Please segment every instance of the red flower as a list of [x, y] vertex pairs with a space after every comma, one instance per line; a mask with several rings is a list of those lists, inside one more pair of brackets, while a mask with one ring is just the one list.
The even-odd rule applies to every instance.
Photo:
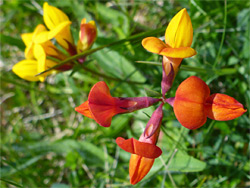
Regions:
[[102, 81], [100, 81], [94, 85], [90, 91], [88, 98], [89, 99], [79, 106], [75, 108], [76, 111], [82, 114], [87, 117], [94, 119], [97, 123], [104, 127], [109, 127], [111, 124], [112, 117], [117, 114], [133, 112], [133, 111], [148, 107], [161, 100], [162, 99], [158, 99], [147, 97], [124, 98], [111, 97], [109, 89], [106, 83]]
[[116, 140], [116, 142], [120, 148], [132, 154], [130, 160], [129, 168], [130, 182], [131, 184], [135, 184], [142, 180], [147, 174], [150, 170], [154, 162], [155, 158], [159, 157], [160, 156], [162, 152], [160, 148], [156, 146], [156, 143], [159, 135], [161, 122], [163, 117], [162, 110], [163, 102], [155, 111], [152, 115], [147, 125], [144, 133], [140, 136], [139, 141], [135, 140], [137, 139], [132, 138], [125, 140], [124, 138], [118, 137]]
[[202, 126], [206, 121], [208, 117], [215, 120], [223, 121], [235, 119], [247, 111], [243, 107], [243, 105], [233, 98], [227, 95], [218, 93], [210, 96], [210, 90], [206, 83], [199, 78], [195, 76], [191, 76], [180, 84], [176, 92], [175, 98], [173, 106], [176, 117], [179, 122], [185, 127], [189, 129], [196, 129]]

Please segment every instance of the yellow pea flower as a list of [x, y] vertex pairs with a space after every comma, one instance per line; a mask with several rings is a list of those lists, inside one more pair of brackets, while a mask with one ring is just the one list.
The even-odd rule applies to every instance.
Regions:
[[12, 71], [21, 78], [26, 80], [29, 81], [39, 81], [43, 82], [44, 81], [46, 76], [54, 72], [52, 71], [50, 71], [44, 74], [37, 76], [36, 75], [41, 72], [57, 64], [57, 63], [51, 60], [46, 59], [46, 54], [42, 46], [42, 45], [35, 44], [33, 47], [33, 54], [35, 59], [26, 59], [19, 62], [13, 66]]
[[163, 55], [163, 66], [166, 74], [170, 73], [170, 63], [171, 63], [176, 75], [178, 71], [180, 63], [181, 63], [183, 58], [187, 58], [195, 55], [196, 51], [192, 48], [190, 47], [192, 43], [193, 37], [193, 30], [191, 20], [188, 14], [186, 9], [184, 8], [176, 14], [170, 22], [165, 32], [165, 43], [159, 39], [155, 37], [148, 37], [142, 40], [142, 46], [147, 50], [153, 53], [160, 54], [158, 55]]
[[193, 36], [193, 30], [191, 21], [189, 16], [185, 8], [178, 12], [170, 22], [166, 30], [165, 35], [165, 43], [159, 39], [155, 37], [148, 37], [144, 39], [143, 38], [142, 44], [144, 48], [151, 52], [166, 56], [166, 57], [175, 58], [185, 58], [190, 57], [196, 54], [196, 51], [192, 48], [190, 47], [192, 42]]
[[70, 25], [71, 23], [67, 15], [63, 12], [57, 8], [49, 5], [46, 1], [43, 5], [44, 16], [43, 14], [43, 16], [45, 24], [48, 28], [51, 31], [43, 33], [43, 36], [36, 40], [39, 44], [40, 43], [44, 40], [48, 39], [49, 40], [55, 37], [57, 41], [64, 49], [69, 50], [69, 48], [75, 47], [73, 38], [70, 29]]

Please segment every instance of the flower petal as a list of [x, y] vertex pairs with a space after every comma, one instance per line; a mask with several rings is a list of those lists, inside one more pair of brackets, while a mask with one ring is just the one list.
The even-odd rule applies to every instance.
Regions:
[[[46, 54], [44, 49], [42, 45], [38, 44], [35, 44], [34, 47], [33, 52], [34, 50], [34, 55], [37, 60], [38, 64], [37, 69], [38, 73], [42, 72], [51, 67], [56, 65], [58, 63], [48, 59], [46, 59]], [[42, 80], [42, 83], [45, 79], [45, 77], [53, 72], [54, 72], [54, 70], [50, 70], [52, 71], [49, 71], [43, 74], [38, 76], [41, 82]]]
[[38, 73], [37, 69], [38, 63], [36, 60], [27, 60], [27, 59], [19, 62], [13, 66], [12, 71], [21, 78], [30, 81], [39, 81], [39, 77], [34, 76]]
[[116, 104], [116, 100], [120, 100], [116, 98], [115, 98], [110, 95], [110, 92], [108, 87], [106, 83], [102, 81], [100, 81], [93, 86], [89, 94], [88, 100], [89, 102], [89, 108], [94, 118], [98, 124], [105, 127], [109, 127], [111, 124], [112, 117], [117, 114], [127, 112], [127, 110], [120, 108]]
[[170, 22], [166, 30], [165, 35], [165, 40], [166, 44], [167, 44], [173, 48], [186, 47], [190, 47], [192, 43], [193, 37], [193, 30], [191, 20], [185, 8], [184, 8], [176, 14]]
[[152, 167], [154, 162], [154, 159], [146, 158], [141, 156], [135, 155], [137, 154], [132, 154], [130, 160], [129, 167], [130, 183], [134, 185], [140, 181], [145, 177]]
[[37, 35], [35, 39], [35, 43], [36, 43], [40, 44], [52, 39], [52, 38], [56, 38], [57, 42], [64, 48], [67, 49], [69, 48], [68, 43], [68, 42], [72, 44], [73, 44], [73, 40], [72, 36], [70, 32], [70, 27], [69, 27], [71, 23], [70, 21], [65, 21], [59, 24], [51, 30], [50, 31], [46, 31], [42, 32], [38, 35]]
[[174, 58], [182, 58], [180, 59], [191, 57], [195, 55], [196, 55], [197, 52], [192, 48], [188, 47], [180, 47], [178, 48], [166, 48], [162, 49], [160, 53], [159, 54], [167, 57]]
[[161, 54], [159, 53], [165, 48], [170, 47], [164, 43], [164, 42], [159, 39], [155, 37], [148, 37], [142, 40], [142, 46], [147, 50], [153, 53]]
[[180, 84], [176, 92], [173, 108], [174, 108], [174, 112], [178, 121], [185, 127], [189, 129], [196, 129], [203, 125], [206, 121], [207, 117], [207, 114], [204, 107], [205, 101], [209, 96], [210, 94], [210, 90], [206, 83], [199, 78], [195, 76], [191, 76]]
[[33, 33], [25, 33], [21, 35], [22, 39], [24, 42], [26, 46], [25, 51], [25, 55], [26, 59], [32, 59], [34, 57], [33, 52], [34, 42], [37, 35], [42, 32], [46, 31], [46, 29], [44, 25], [40, 24], [38, 24]]
[[79, 106], [75, 108], [76, 111], [89, 118], [93, 119], [93, 117], [89, 109], [88, 102], [89, 101], [86, 101]]
[[210, 118], [216, 120], [222, 121], [226, 121], [234, 119], [240, 116], [246, 112], [247, 110], [244, 109], [242, 104], [240, 103], [232, 97], [228, 96], [228, 95], [216, 93], [216, 94], [211, 95], [206, 101], [206, 107], [209, 119]]
[[33, 34], [34, 33], [23, 33], [22, 35], [21, 33], [21, 37], [26, 47], [32, 42]]
[[122, 149], [130, 153], [138, 155], [143, 157], [150, 158], [154, 159], [155, 158], [159, 157], [162, 153], [161, 149], [154, 144], [144, 143], [146, 142], [141, 142], [133, 138], [132, 138], [125, 140], [124, 138], [120, 137], [119, 136], [116, 140], [117, 145]]
[[176, 100], [175, 99], [174, 106], [174, 112], [177, 119], [181, 124], [183, 126], [189, 129], [196, 129], [200, 127], [205, 123], [207, 119], [207, 115], [204, 109], [204, 105], [186, 101]]
[[69, 19], [67, 15], [62, 11], [55, 7], [51, 6], [46, 2], [43, 5], [44, 16], [43, 14], [44, 21], [47, 27], [51, 30], [53, 29], [63, 22], [68, 21], [69, 21]]

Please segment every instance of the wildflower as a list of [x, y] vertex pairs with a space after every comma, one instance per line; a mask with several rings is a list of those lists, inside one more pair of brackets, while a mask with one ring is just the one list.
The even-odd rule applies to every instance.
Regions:
[[45, 25], [47, 26], [50, 31], [46, 33], [48, 38], [47, 39], [49, 40], [55, 37], [56, 40], [58, 44], [59, 44], [65, 49], [69, 52], [72, 52], [69, 54], [73, 55], [75, 54], [72, 54], [73, 50], [76, 55], [74, 42], [70, 29], [70, 25], [71, 23], [67, 15], [62, 11], [55, 7], [51, 6], [46, 2], [43, 4], [43, 8], [44, 14], [43, 16]]
[[163, 63], [166, 74], [170, 73], [170, 63], [171, 63], [174, 69], [175, 73], [176, 74], [183, 58], [191, 57], [192, 56], [196, 54], [196, 51], [192, 48], [190, 47], [192, 43], [193, 37], [193, 30], [191, 20], [185, 8], [184, 8], [176, 14], [170, 22], [165, 32], [165, 43], [159, 39], [155, 37], [148, 37], [142, 40], [142, 46], [147, 50], [153, 53], [160, 54], [158, 55], [163, 55]]
[[[21, 35], [26, 47], [25, 51], [25, 55], [26, 59], [21, 61], [13, 66], [13, 72], [23, 79], [30, 81], [44, 81], [46, 76], [54, 72], [70, 70], [73, 66], [73, 62], [68, 63], [56, 68], [56, 70], [46, 72], [41, 75], [37, 76], [36, 75], [58, 64], [57, 61], [62, 61], [68, 58], [68, 56], [59, 50], [50, 40], [54, 38], [56, 39], [57, 43], [61, 46], [67, 51], [69, 55], [73, 55], [77, 54], [76, 46], [74, 45], [74, 41], [72, 35], [70, 31], [70, 25], [71, 23], [67, 15], [56, 7], [50, 6], [46, 1], [43, 6], [44, 16], [43, 14], [44, 21], [46, 25], [49, 30], [47, 30], [45, 26], [41, 24], [38, 25], [32, 33], [25, 33]], [[80, 32], [81, 34], [79, 45], [79, 53], [84, 50], [89, 49], [95, 40], [96, 36], [96, 29], [94, 20], [86, 24], [86, 19], [83, 19]], [[84, 62], [86, 57], [81, 58], [77, 60], [81, 63]], [[55, 61], [50, 60], [48, 57], [53, 57]]]
[[160, 156], [162, 152], [160, 148], [156, 146], [156, 143], [159, 135], [161, 122], [162, 120], [163, 115], [162, 110], [163, 102], [154, 112], [151, 117], [148, 123], [144, 132], [140, 137], [138, 141], [133, 138], [126, 140], [120, 137], [119, 137], [115, 140], [119, 147], [126, 151], [131, 153], [132, 154], [130, 159], [129, 168], [130, 182], [131, 184], [135, 184], [142, 180], [147, 174], [150, 170], [153, 165], [155, 158], [159, 157]]
[[87, 117], [94, 119], [97, 123], [104, 127], [109, 127], [111, 124], [112, 117], [117, 114], [133, 112], [133, 111], [148, 107], [161, 100], [162, 99], [158, 99], [147, 97], [124, 98], [121, 98], [113, 97], [110, 95], [110, 91], [106, 83], [102, 81], [100, 81], [94, 85], [90, 91], [88, 98], [88, 100], [83, 103], [79, 106], [75, 108], [76, 111], [82, 114]]
[[[37, 76], [36, 76], [38, 73], [43, 71], [51, 67], [56, 65], [57, 63], [51, 60], [47, 59], [46, 58], [46, 54], [44, 49], [42, 45], [39, 45], [37, 44], [32, 47], [33, 51], [33, 52], [32, 56], [35, 58], [30, 59], [26, 59], [19, 62], [13, 66], [12, 71], [21, 78], [30, 81], [39, 81], [43, 82], [44, 81], [46, 76], [52, 73], [54, 71], [50, 71], [44, 74]], [[52, 52], [51, 52], [52, 54], [54, 53]]]
[[185, 127], [189, 129], [196, 129], [202, 126], [206, 121], [208, 117], [215, 120], [221, 121], [225, 121], [235, 119], [247, 111], [243, 107], [243, 105], [233, 98], [227, 95], [218, 93], [210, 95], [210, 90], [206, 83], [199, 78], [195, 76], [191, 76], [180, 84], [176, 92], [173, 106], [174, 112], [178, 121]]
[[[36, 75], [41, 72], [57, 64], [57, 62], [47, 59], [47, 56], [55, 57], [54, 58], [59, 60], [63, 60], [67, 58], [67, 56], [58, 50], [58, 49], [52, 42], [48, 40], [44, 40], [43, 43], [38, 44], [35, 42], [38, 36], [42, 33], [46, 31], [47, 31], [44, 25], [40, 24], [39, 24], [32, 33], [25, 33], [21, 35], [22, 39], [24, 42], [26, 47], [25, 50], [25, 55], [26, 59], [21, 61], [14, 65], [12, 69], [15, 74], [16, 74], [23, 79], [30, 81], [39, 81], [43, 82], [45, 79], [45, 77], [55, 71], [50, 71], [44, 74], [37, 76]], [[67, 70], [73, 67], [69, 64], [66, 64], [58, 68], [58, 70]]]
[[80, 53], [84, 51], [89, 49], [91, 47], [95, 40], [97, 35], [97, 30], [96, 25], [94, 21], [89, 21], [91, 22], [86, 23], [86, 18], [84, 18], [83, 20], [82, 18], [80, 29], [79, 35], [79, 39], [77, 45], [77, 52]]

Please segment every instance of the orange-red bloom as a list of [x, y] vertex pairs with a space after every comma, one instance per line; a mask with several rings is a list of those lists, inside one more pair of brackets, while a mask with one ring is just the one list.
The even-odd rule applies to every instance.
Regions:
[[115, 140], [119, 147], [126, 151], [131, 153], [132, 154], [130, 160], [129, 168], [130, 182], [131, 184], [135, 184], [142, 180], [147, 174], [150, 170], [154, 162], [155, 158], [159, 157], [160, 156], [162, 152], [160, 148], [156, 146], [156, 143], [159, 135], [161, 122], [163, 117], [162, 108], [163, 104], [161, 104], [155, 111], [152, 115], [147, 125], [144, 133], [140, 136], [139, 141], [138, 141], [133, 138], [132, 138], [126, 140], [120, 137], [119, 137]]
[[191, 76], [180, 84], [176, 92], [175, 98], [173, 106], [176, 117], [179, 122], [185, 127], [189, 129], [196, 129], [202, 126], [206, 121], [208, 117], [215, 120], [223, 121], [235, 119], [247, 111], [243, 107], [243, 105], [233, 98], [227, 95], [218, 93], [210, 96], [210, 90], [206, 83], [199, 78], [195, 76]]
[[117, 114], [133, 112], [133, 111], [148, 107], [161, 100], [162, 99], [157, 99], [149, 97], [122, 98], [112, 97], [110, 93], [110, 91], [106, 83], [102, 81], [100, 81], [94, 85], [90, 91], [88, 98], [89, 99], [79, 106], [75, 108], [76, 111], [82, 114], [87, 117], [94, 119], [97, 123], [104, 127], [109, 127], [111, 124], [112, 117]]

